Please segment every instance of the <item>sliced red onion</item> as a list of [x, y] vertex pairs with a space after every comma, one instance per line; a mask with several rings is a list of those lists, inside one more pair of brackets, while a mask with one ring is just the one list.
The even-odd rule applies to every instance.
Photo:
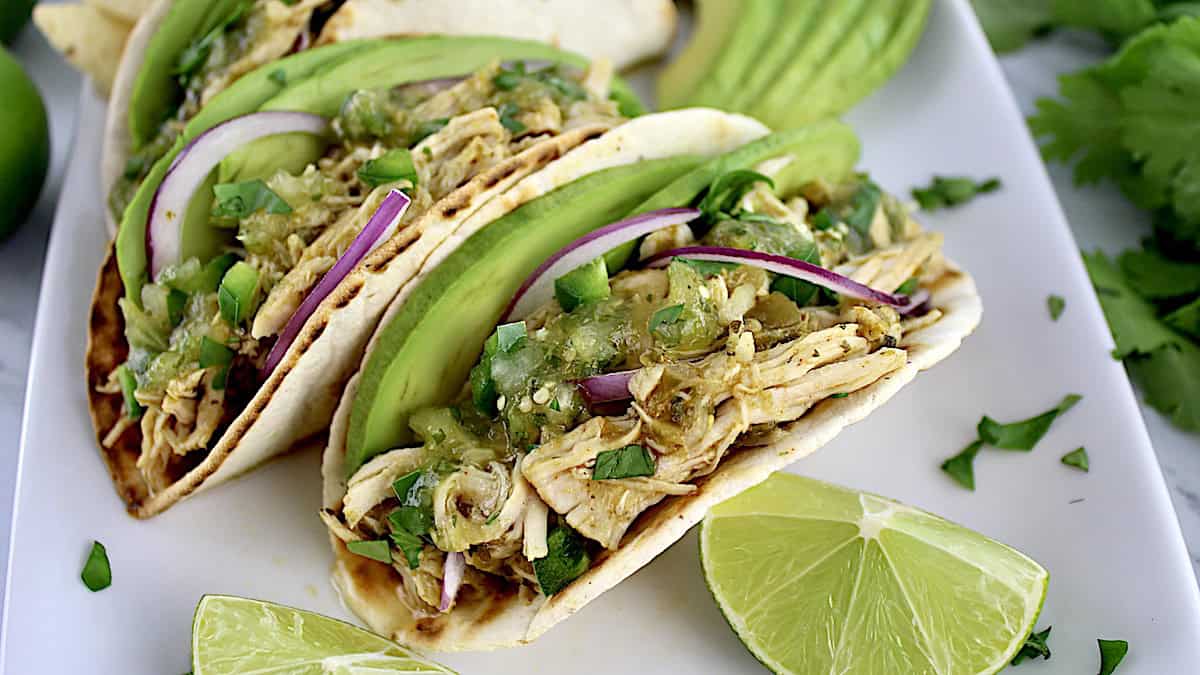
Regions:
[[879, 291], [847, 277], [814, 264], [784, 256], [733, 248], [705, 246], [690, 246], [663, 251], [650, 258], [646, 264], [650, 267], [662, 267], [668, 265], [671, 258], [678, 257], [689, 259], [752, 265], [774, 273], [799, 279], [821, 286], [840, 294], [862, 300], [904, 308], [909, 302], [909, 297]]
[[234, 118], [211, 128], [195, 138], [180, 151], [156, 191], [150, 206], [146, 235], [151, 278], [155, 278], [166, 266], [180, 262], [182, 242], [181, 230], [182, 218], [198, 188], [222, 159], [245, 144], [266, 136], [298, 132], [322, 135], [329, 129], [329, 121], [324, 117], [308, 113], [287, 111], [271, 111], [254, 113]]
[[568, 244], [545, 261], [522, 284], [507, 307], [502, 318], [502, 322], [518, 320], [526, 316], [553, 297], [553, 286], [555, 279], [625, 243], [669, 226], [684, 224], [700, 216], [700, 210], [692, 208], [668, 208], [645, 213], [601, 227]]
[[304, 325], [320, 304], [355, 267], [377, 247], [391, 237], [411, 202], [407, 195], [397, 190], [391, 190], [359, 233], [329, 271], [325, 273], [291, 317], [267, 356], [262, 373], [263, 377], [270, 374], [282, 359]]
[[594, 376], [582, 379], [577, 382], [584, 399], [590, 407], [602, 403], [629, 399], [631, 395], [629, 388], [629, 382], [637, 370], [628, 370]]
[[456, 597], [462, 582], [465, 569], [465, 558], [461, 552], [452, 552], [447, 554], [443, 569], [443, 584], [439, 607], [439, 612], [445, 612], [450, 609]]
[[917, 316], [923, 315], [932, 309], [930, 292], [925, 289], [920, 289], [908, 297], [908, 302], [904, 305], [898, 308], [900, 314], [904, 316], [916, 315]]

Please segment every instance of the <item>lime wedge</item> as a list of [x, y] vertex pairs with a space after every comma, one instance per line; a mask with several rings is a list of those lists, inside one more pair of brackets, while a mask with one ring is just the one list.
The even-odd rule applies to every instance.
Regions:
[[454, 673], [448, 668], [426, 660], [389, 640], [347, 623], [317, 614], [267, 602], [230, 596], [208, 595], [201, 599], [194, 616], [192, 642], [193, 668], [195, 675], [220, 675], [236, 673], [286, 673], [290, 675], [327, 674], [350, 675], [362, 673]]
[[730, 625], [753, 655], [774, 672], [803, 674], [994, 673], [1008, 664], [1031, 632], [1044, 600], [1048, 579], [1046, 570], [1018, 551], [938, 517], [893, 501], [790, 474], [776, 474], [765, 482], [713, 508], [702, 523], [700, 534], [701, 561], [707, 584]]

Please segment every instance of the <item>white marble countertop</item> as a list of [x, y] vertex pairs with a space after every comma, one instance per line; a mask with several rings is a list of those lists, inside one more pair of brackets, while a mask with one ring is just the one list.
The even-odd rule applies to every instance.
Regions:
[[[100, 129], [75, 130], [75, 114], [81, 78], [54, 53], [36, 29], [30, 27], [18, 38], [13, 51], [33, 77], [44, 96], [51, 119], [53, 158], [50, 177], [33, 217], [14, 237], [0, 243], [0, 366], [0, 560], [7, 562], [9, 533], [24, 394], [28, 375], [27, 365], [46, 242], [74, 133], [101, 133]], [[1049, 171], [1081, 248], [1101, 248], [1113, 253], [1132, 245], [1148, 231], [1148, 217], [1131, 206], [1110, 186], [1074, 187], [1068, 168], [1051, 164]], [[1158, 412], [1143, 405], [1143, 413], [1168, 484], [1195, 565], [1200, 575], [1200, 437], [1174, 429]], [[1059, 34], [1002, 59], [1003, 68], [1023, 110], [1030, 113], [1037, 97], [1056, 93], [1056, 74], [1078, 69], [1103, 55], [1103, 45], [1080, 34]], [[4, 580], [0, 578], [0, 594], [2, 598]]]

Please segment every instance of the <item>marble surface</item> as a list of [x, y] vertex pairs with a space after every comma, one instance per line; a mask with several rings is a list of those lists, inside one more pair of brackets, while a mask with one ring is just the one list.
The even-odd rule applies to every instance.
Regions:
[[[0, 560], [7, 561], [11, 508], [16, 475], [22, 405], [28, 378], [27, 363], [46, 241], [58, 199], [63, 173], [74, 133], [100, 134], [101, 129], [75, 129], [76, 104], [81, 78], [64, 64], [35, 29], [29, 27], [18, 39], [12, 50], [30, 72], [46, 100], [51, 119], [53, 158], [50, 178], [30, 221], [13, 237], [0, 243], [0, 368]], [[1068, 168], [1051, 164], [1049, 171], [1081, 248], [1101, 248], [1113, 253], [1133, 244], [1148, 230], [1148, 218], [1128, 204], [1111, 186], [1075, 187]], [[1155, 411], [1143, 405], [1143, 412], [1197, 570], [1200, 575], [1200, 436], [1179, 432]], [[1032, 112], [1036, 98], [1057, 92], [1056, 73], [1073, 71], [1102, 56], [1103, 45], [1085, 35], [1065, 33], [1052, 36], [1016, 54], [1002, 57], [1002, 66], [1024, 112]], [[63, 358], [81, 358], [74, 354], [64, 354]], [[0, 579], [0, 592], [2, 596], [4, 579]]]

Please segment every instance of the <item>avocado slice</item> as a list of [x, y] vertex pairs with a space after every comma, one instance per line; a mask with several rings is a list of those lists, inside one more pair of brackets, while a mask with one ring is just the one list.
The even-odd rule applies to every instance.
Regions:
[[[116, 240], [116, 250], [119, 270], [125, 287], [125, 297], [140, 303], [140, 289], [147, 276], [146, 226], [149, 209], [155, 192], [176, 156], [188, 142], [215, 125], [237, 116], [252, 112], [282, 89], [279, 81], [298, 82], [308, 77], [320, 67], [376, 45], [375, 41], [353, 41], [335, 44], [295, 54], [244, 76], [209, 102], [188, 124], [172, 149], [154, 165], [125, 211]], [[191, 223], [203, 220], [204, 228], [186, 228], [184, 232], [183, 258], [194, 256], [204, 260], [220, 251], [226, 240], [207, 226], [208, 201], [198, 206], [199, 200], [193, 200], [184, 222]], [[197, 193], [210, 195], [215, 178], [211, 178]], [[271, 77], [276, 71], [283, 75]]]
[[757, 56], [756, 60], [739, 87], [724, 103], [730, 110], [746, 110], [758, 96], [780, 78], [791, 62], [803, 58], [806, 48], [810, 47], [806, 37], [829, 13], [839, 11], [839, 3], [808, 0], [796, 0], [788, 3], [785, 12], [780, 16], [769, 36], [763, 42], [770, 46]]
[[751, 0], [696, 0], [695, 9], [697, 17], [695, 30], [691, 39], [678, 57], [664, 68], [655, 84], [659, 107], [664, 110], [686, 107], [693, 91], [705, 78], [730, 38], [738, 22], [738, 18], [745, 7]]
[[608, 280], [609, 276], [604, 257], [599, 257], [577, 268], [554, 280], [555, 297], [565, 312], [570, 312], [580, 305], [609, 297], [611, 293]]
[[699, 158], [686, 156], [646, 161], [595, 172], [524, 205], [476, 232], [426, 276], [376, 337], [376, 345], [365, 362], [351, 412], [347, 440], [346, 471], [349, 476], [369, 458], [412, 439], [408, 417], [421, 407], [447, 403], [459, 392], [503, 310], [523, 280], [544, 260], [577, 237], [618, 219], [651, 194], [699, 164]]
[[[836, 181], [849, 177], [859, 158], [860, 144], [852, 129], [844, 123], [834, 120], [826, 120], [797, 128], [770, 134], [710, 160], [664, 187], [628, 214], [633, 215], [659, 209], [690, 205], [716, 178], [730, 171], [752, 168], [765, 160], [790, 154], [794, 159], [773, 178], [777, 194], [789, 197], [805, 184], [817, 178]], [[622, 270], [637, 246], [637, 241], [622, 245], [604, 255], [609, 270]]]
[[786, 12], [785, 3], [798, 4], [793, 0], [758, 0], [743, 0], [736, 24], [705, 77], [701, 80], [688, 97], [688, 105], [707, 105], [722, 107], [742, 88], [748, 75], [756, 68], [765, 53], [780, 49], [772, 43], [774, 28], [779, 27], [780, 20]]
[[169, 117], [178, 105], [183, 92], [175, 77], [175, 71], [181, 55], [197, 39], [211, 30], [244, 0], [213, 0], [209, 2], [189, 2], [180, 0], [173, 2], [166, 16], [147, 45], [145, 58], [135, 80], [131, 94], [128, 123], [134, 147], [139, 149], [155, 137], [163, 121]]
[[[496, 60], [547, 60], [582, 68], [590, 62], [583, 57], [537, 42], [495, 37], [426, 36], [398, 41], [380, 41], [377, 48], [337, 63], [301, 83], [288, 87], [262, 105], [261, 110], [300, 110], [331, 117], [337, 114], [348, 96], [356, 90], [392, 87], [411, 82], [468, 74]], [[297, 173], [324, 153], [325, 144], [321, 139], [302, 134], [288, 134], [261, 139], [232, 154], [222, 162], [219, 172], [221, 183], [268, 177], [279, 169]], [[612, 96], [626, 113], [640, 114], [645, 111], [639, 100], [623, 80], [613, 79]]]
[[931, 0], [848, 0], [836, 3], [837, 11], [824, 13], [822, 19], [809, 27], [801, 53], [794, 55], [779, 76], [754, 93], [753, 102], [746, 107], [748, 112], [773, 128], [786, 128], [843, 112], [880, 86], [903, 65], [922, 32]]

